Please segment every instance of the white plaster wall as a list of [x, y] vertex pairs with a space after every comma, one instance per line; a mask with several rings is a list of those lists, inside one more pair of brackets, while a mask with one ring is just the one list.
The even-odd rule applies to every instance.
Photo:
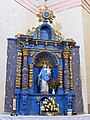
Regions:
[[16, 35], [14, 34], [21, 33], [26, 33], [26, 32], [28, 28], [33, 28], [31, 27], [36, 26], [38, 21], [36, 20], [36, 16], [30, 12], [29, 11], [18, 4], [13, 0], [1, 0], [0, 3], [0, 113], [2, 113], [4, 109], [4, 104], [5, 88], [6, 74], [6, 70], [7, 54], [7, 38], [9, 37], [13, 37]]
[[[65, 38], [74, 38], [76, 41], [78, 46], [79, 44], [80, 46], [80, 58], [81, 66], [80, 64], [81, 69], [81, 73], [82, 87], [82, 93], [83, 97], [84, 111], [86, 113], [88, 113], [88, 105], [87, 107], [88, 103], [87, 92], [87, 88], [86, 73], [86, 69], [85, 58], [85, 54], [84, 47], [85, 49], [84, 42], [83, 28], [82, 17], [82, 9], [79, 5], [79, 7], [72, 8], [67, 10], [65, 10], [61, 12], [56, 14], [56, 19], [54, 24], [56, 24], [53, 26], [57, 25], [57, 27], [56, 28], [63, 34]], [[62, 30], [61, 28], [62, 26]]]
[[[82, 11], [83, 15], [82, 13], [83, 20], [83, 24], [84, 38], [85, 49], [85, 53], [86, 67], [86, 74], [87, 82], [88, 96], [88, 104], [90, 104], [90, 13], [89, 13], [84, 9], [82, 7]], [[90, 111], [89, 112], [90, 114]]]

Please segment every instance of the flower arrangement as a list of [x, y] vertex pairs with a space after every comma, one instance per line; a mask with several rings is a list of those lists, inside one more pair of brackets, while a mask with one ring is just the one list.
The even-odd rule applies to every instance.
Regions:
[[50, 88], [56, 90], [56, 89], [59, 84], [59, 83], [58, 79], [51, 78], [49, 81], [49, 84]]
[[47, 113], [53, 115], [58, 115], [59, 113], [59, 103], [58, 105], [55, 101], [55, 98], [54, 97], [52, 98], [49, 97], [49, 98], [44, 99], [43, 104], [43, 106], [41, 106], [42, 114], [46, 114]]

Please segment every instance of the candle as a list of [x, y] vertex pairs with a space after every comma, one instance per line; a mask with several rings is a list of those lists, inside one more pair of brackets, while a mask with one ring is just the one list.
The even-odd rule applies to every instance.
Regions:
[[16, 110], [16, 99], [14, 97], [13, 102], [13, 110]]

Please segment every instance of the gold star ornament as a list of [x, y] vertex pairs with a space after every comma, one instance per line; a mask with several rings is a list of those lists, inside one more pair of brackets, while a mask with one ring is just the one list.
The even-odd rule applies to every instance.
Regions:
[[53, 18], [55, 18], [54, 13], [53, 15], [53, 11], [49, 10], [48, 7], [44, 6], [46, 7], [44, 9], [40, 9], [39, 14], [37, 14], [37, 17], [39, 17], [39, 22], [43, 22], [41, 21], [45, 22], [47, 22], [50, 21], [48, 22], [53, 23]]

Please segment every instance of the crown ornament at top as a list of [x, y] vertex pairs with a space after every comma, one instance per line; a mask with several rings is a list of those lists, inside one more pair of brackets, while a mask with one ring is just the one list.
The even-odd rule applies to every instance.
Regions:
[[40, 9], [39, 14], [37, 14], [37, 17], [39, 17], [39, 22], [43, 22], [41, 21], [45, 22], [47, 22], [50, 21], [48, 22], [53, 23], [53, 18], [55, 18], [54, 13], [53, 15], [53, 11], [49, 10], [48, 7], [44, 6], [46, 7], [44, 9]]

